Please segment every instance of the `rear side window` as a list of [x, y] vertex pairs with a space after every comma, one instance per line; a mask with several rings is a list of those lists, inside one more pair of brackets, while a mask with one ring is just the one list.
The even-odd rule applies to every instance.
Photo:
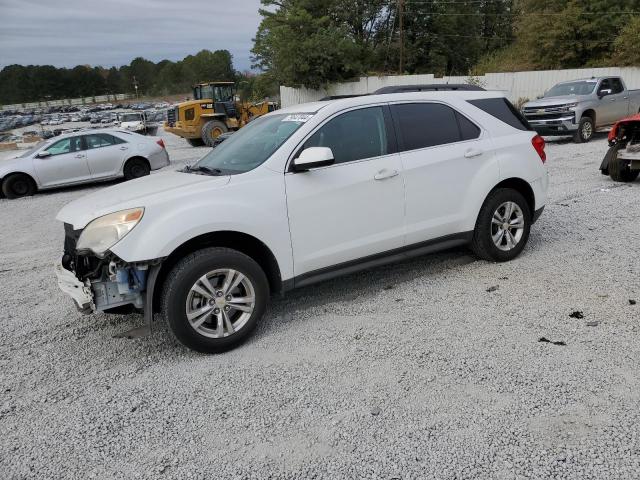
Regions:
[[97, 134], [88, 135], [85, 137], [88, 149], [90, 149], [106, 147], [126, 142], [114, 136], [107, 134], [101, 133]]
[[460, 113], [456, 111], [456, 116], [459, 125], [461, 137], [462, 140], [470, 140], [478, 138], [480, 135], [480, 128]]
[[461, 141], [461, 136], [455, 111], [446, 105], [435, 103], [415, 103], [413, 104], [396, 104], [391, 107], [397, 131], [402, 140], [402, 150], [413, 150]]
[[468, 102], [492, 116], [517, 129], [526, 131], [528, 130], [532, 130], [527, 121], [507, 99], [502, 97], [503, 98], [489, 98], [473, 100], [469, 100]]

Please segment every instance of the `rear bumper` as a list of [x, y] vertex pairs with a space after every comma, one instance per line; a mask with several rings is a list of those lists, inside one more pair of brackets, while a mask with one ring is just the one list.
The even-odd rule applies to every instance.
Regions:
[[170, 159], [168, 153], [165, 148], [159, 152], [149, 156], [149, 161], [151, 170], [154, 170], [166, 167], [166, 166], [170, 165]]

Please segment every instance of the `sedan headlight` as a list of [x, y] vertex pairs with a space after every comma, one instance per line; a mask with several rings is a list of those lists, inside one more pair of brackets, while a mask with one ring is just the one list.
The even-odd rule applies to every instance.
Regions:
[[101, 256], [110, 248], [125, 236], [138, 224], [142, 217], [144, 212], [144, 208], [133, 208], [112, 213], [98, 218], [90, 222], [83, 230], [77, 243], [77, 250], [92, 250], [96, 255]]

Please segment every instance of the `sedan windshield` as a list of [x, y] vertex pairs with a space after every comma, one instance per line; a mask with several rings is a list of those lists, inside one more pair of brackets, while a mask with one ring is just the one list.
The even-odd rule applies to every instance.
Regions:
[[300, 113], [296, 114], [279, 114], [262, 117], [254, 120], [220, 144], [187, 171], [197, 171], [201, 173], [230, 175], [243, 173], [252, 170], [263, 163], [302, 125], [314, 114]]
[[25, 158], [31, 155], [46, 143], [45, 141], [40, 141], [34, 146], [30, 148], [21, 154], [18, 158]]
[[596, 85], [596, 81], [583, 81], [579, 82], [575, 82], [559, 84], [551, 88], [543, 97], [553, 97], [571, 95], [588, 95], [592, 93]]

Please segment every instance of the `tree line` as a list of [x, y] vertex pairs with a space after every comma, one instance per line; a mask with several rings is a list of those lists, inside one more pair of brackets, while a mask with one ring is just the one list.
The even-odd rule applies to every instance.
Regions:
[[234, 71], [231, 53], [226, 50], [204, 50], [176, 62], [164, 60], [157, 63], [138, 57], [128, 65], [110, 68], [79, 66], [69, 69], [50, 66], [32, 66], [10, 65], [0, 70], [0, 104], [6, 104], [120, 93], [134, 93], [136, 84], [141, 95], [161, 95], [190, 92], [194, 83], [213, 80], [237, 80], [242, 97], [257, 100], [276, 93], [278, 85], [317, 87], [333, 82], [349, 80], [365, 74], [401, 74], [433, 73], [437, 75], [479, 75], [487, 72], [640, 65], [640, 0], [446, 0], [261, 0], [261, 21], [255, 36], [252, 52], [254, 65], [261, 74], [241, 73]]
[[606, 0], [262, 0], [261, 19], [253, 50], [255, 64], [281, 84], [292, 86], [302, 85], [315, 88], [331, 82], [347, 80], [362, 74], [399, 73], [407, 74], [432, 73], [439, 75], [473, 75], [491, 72], [609, 66], [640, 65], [640, 0], [620, 0], [613, 2]]
[[225, 50], [203, 50], [194, 55], [190, 55], [177, 62], [166, 60], [155, 63], [140, 57], [134, 59], [129, 65], [108, 68], [85, 66], [77, 66], [70, 69], [51, 66], [34, 66], [10, 65], [0, 70], [0, 104], [10, 104], [53, 99], [73, 98], [120, 93], [135, 93], [136, 84], [140, 95], [163, 95], [190, 92], [193, 85], [200, 82], [214, 80], [231, 81], [243, 76], [234, 71], [231, 52]]

